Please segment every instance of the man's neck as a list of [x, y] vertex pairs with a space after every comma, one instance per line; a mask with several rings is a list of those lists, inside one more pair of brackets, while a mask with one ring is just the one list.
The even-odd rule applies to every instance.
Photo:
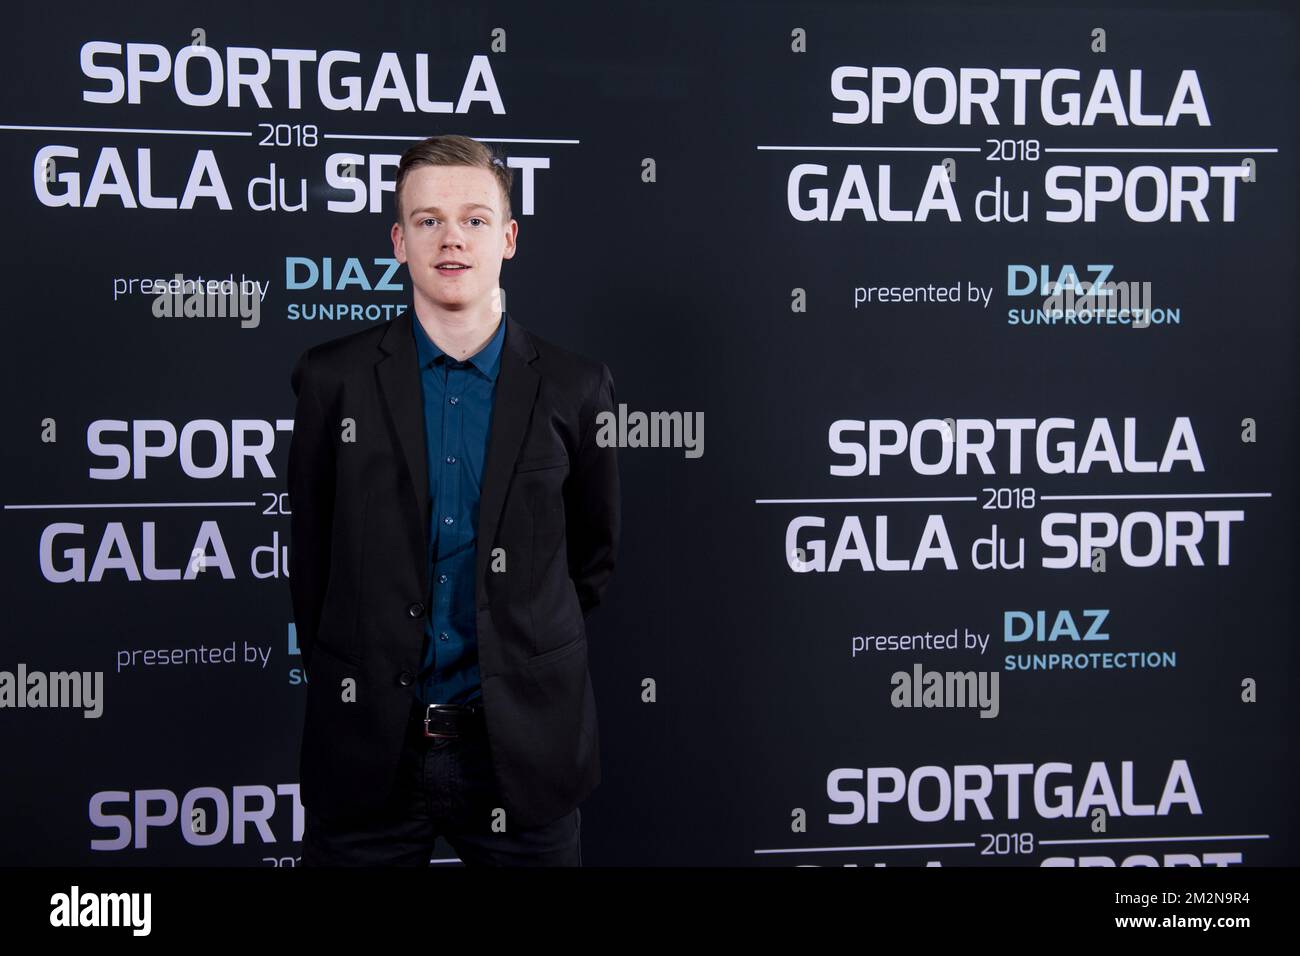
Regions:
[[416, 303], [415, 309], [416, 319], [432, 342], [445, 353], [457, 360], [464, 360], [480, 351], [496, 333], [501, 315], [488, 308], [481, 310], [463, 310], [451, 312], [441, 310], [426, 304]]

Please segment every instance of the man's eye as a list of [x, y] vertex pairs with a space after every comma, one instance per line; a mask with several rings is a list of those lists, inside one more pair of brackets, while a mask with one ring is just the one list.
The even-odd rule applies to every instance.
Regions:
[[475, 217], [470, 220], [472, 222], [477, 222], [486, 224], [485, 220], [478, 217]]
[[422, 225], [428, 223], [434, 222], [435, 220], [431, 218], [427, 218], [420, 221]]

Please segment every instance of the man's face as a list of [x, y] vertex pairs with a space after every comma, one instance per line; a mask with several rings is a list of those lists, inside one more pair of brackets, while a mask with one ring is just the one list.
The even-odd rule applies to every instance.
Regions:
[[[497, 312], [501, 304], [493, 299], [498, 289], [502, 262], [514, 255], [517, 221], [504, 222], [503, 196], [495, 175], [486, 169], [466, 166], [420, 166], [408, 172], [401, 195], [403, 220], [391, 227], [395, 258], [408, 265], [417, 301], [448, 311]], [[439, 268], [439, 263], [457, 262], [468, 268]]]

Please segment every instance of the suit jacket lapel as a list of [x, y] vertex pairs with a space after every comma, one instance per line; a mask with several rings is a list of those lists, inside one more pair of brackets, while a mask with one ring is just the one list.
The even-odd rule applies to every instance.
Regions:
[[415, 507], [425, 544], [424, 561], [429, 557], [429, 518], [431, 506], [428, 493], [427, 444], [424, 423], [423, 398], [417, 349], [414, 338], [412, 310], [408, 310], [391, 322], [379, 344], [380, 349], [388, 354], [376, 364], [376, 374], [411, 479], [413, 499], [409, 502]]
[[505, 313], [506, 329], [495, 392], [480, 498], [476, 562], [476, 593], [482, 603], [486, 570], [504, 502], [539, 388], [540, 376], [531, 364], [538, 355], [526, 331]]

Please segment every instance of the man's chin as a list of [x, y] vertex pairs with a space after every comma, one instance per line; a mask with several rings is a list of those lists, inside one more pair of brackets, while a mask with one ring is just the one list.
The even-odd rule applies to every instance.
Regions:
[[450, 312], [471, 310], [476, 307], [476, 302], [469, 294], [453, 295], [448, 295], [445, 290], [436, 290], [420, 289], [423, 300], [436, 308]]

